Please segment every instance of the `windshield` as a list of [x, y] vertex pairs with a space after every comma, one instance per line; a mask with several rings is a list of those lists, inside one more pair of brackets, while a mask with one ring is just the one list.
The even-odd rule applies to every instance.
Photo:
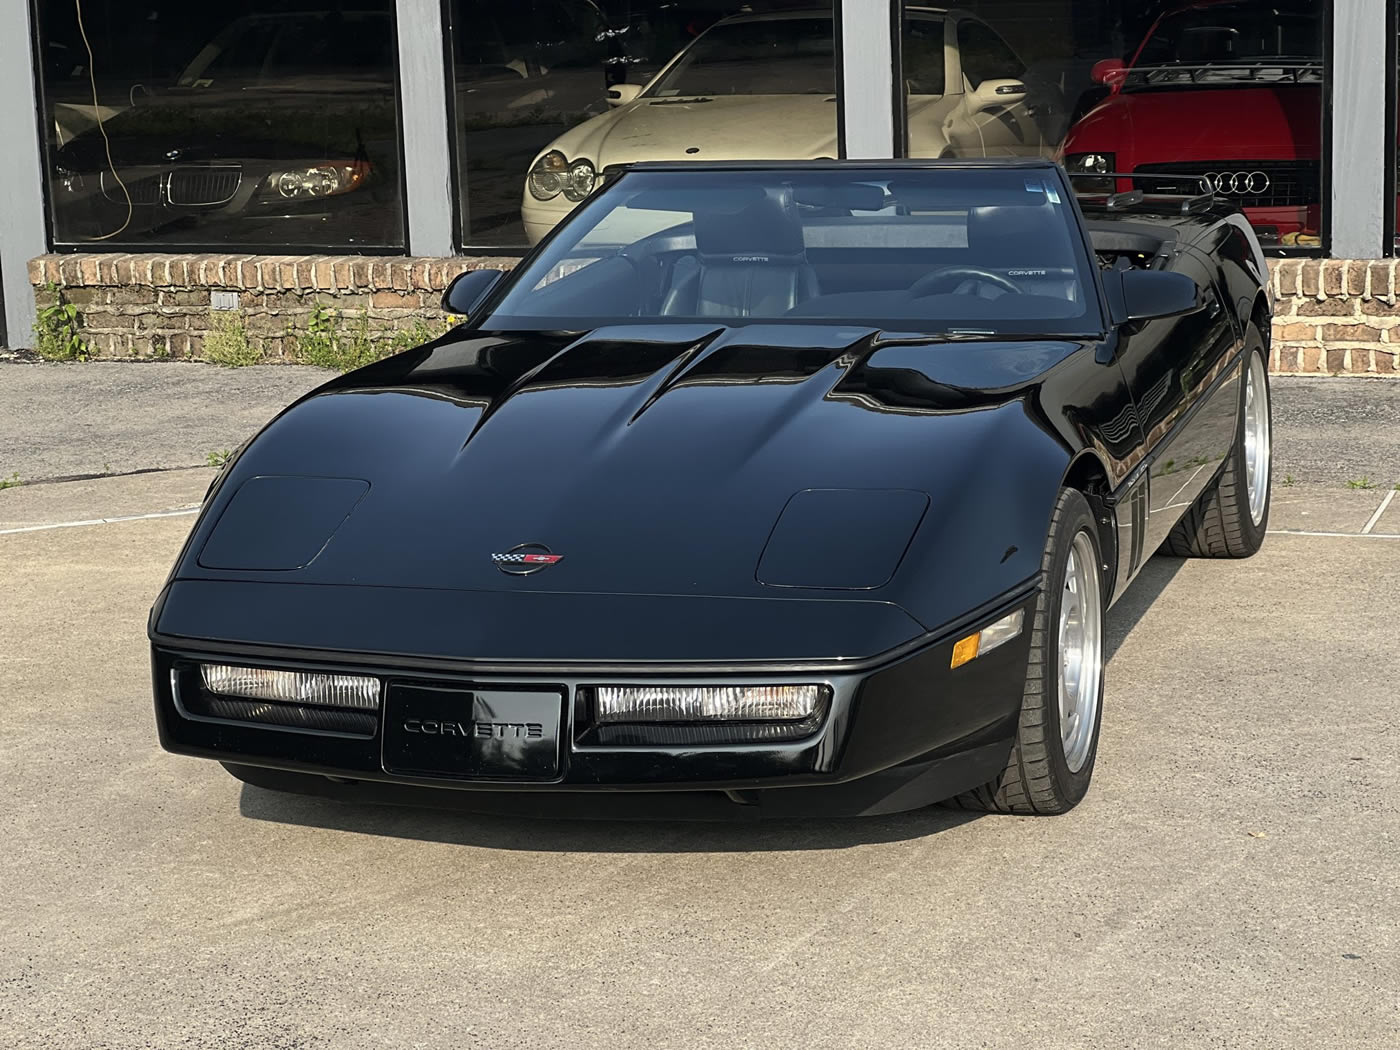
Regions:
[[834, 94], [833, 21], [828, 17], [771, 19], [716, 24], [695, 41], [646, 94], [651, 97], [714, 95]]
[[629, 172], [575, 212], [536, 258], [515, 274], [506, 293], [482, 328], [580, 330], [641, 319], [653, 322], [844, 322], [899, 329], [985, 336], [1006, 333], [1076, 334], [1102, 331], [1102, 325], [1081, 238], [1057, 172], [1047, 168], [911, 168], [749, 171], [667, 170]]

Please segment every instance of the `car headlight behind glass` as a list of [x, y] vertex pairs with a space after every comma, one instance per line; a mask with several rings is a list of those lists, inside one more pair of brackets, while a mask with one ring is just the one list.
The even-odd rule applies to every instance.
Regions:
[[369, 165], [362, 161], [318, 165], [290, 170], [272, 172], [267, 178], [267, 188], [282, 198], [292, 200], [319, 198], [345, 193], [358, 188], [368, 177]]
[[568, 200], [577, 202], [583, 200], [592, 191], [596, 175], [593, 165], [588, 160], [578, 160], [570, 167], [563, 190], [565, 196]]
[[[1080, 176], [1087, 174], [1108, 173], [1116, 170], [1116, 155], [1112, 153], [1090, 152], [1066, 155], [1063, 165], [1071, 175]], [[1082, 192], [1095, 192], [1112, 193], [1115, 189], [1114, 181], [1111, 177], [1101, 179], [1077, 177], [1073, 183], [1075, 189]]]
[[532, 168], [528, 180], [529, 191], [534, 198], [543, 201], [554, 199], [562, 193], [569, 201], [576, 202], [583, 200], [593, 189], [596, 179], [596, 172], [592, 163], [585, 159], [579, 159], [571, 164], [561, 151], [551, 150], [542, 156]]

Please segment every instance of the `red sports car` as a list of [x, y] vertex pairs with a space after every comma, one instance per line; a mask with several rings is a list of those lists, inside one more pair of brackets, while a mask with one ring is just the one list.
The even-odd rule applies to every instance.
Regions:
[[1214, 192], [1238, 203], [1266, 243], [1317, 245], [1321, 207], [1322, 69], [1322, 3], [1312, 0], [1194, 0], [1160, 16], [1128, 63], [1108, 58], [1094, 66], [1093, 79], [1108, 89], [1108, 95], [1069, 129], [1063, 147], [1063, 161], [1071, 173], [1132, 173], [1134, 179], [1104, 179], [1104, 190], [1140, 189], [1152, 193], [1192, 191], [1182, 176], [1205, 178]]

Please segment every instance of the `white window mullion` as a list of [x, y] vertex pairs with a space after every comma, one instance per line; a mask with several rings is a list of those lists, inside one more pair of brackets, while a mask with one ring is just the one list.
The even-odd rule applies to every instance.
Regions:
[[1386, 63], [1387, 0], [1335, 0], [1333, 11], [1331, 142], [1331, 179], [1329, 200], [1332, 256], [1342, 258], [1380, 258], [1384, 252], [1387, 236], [1384, 228], [1386, 171], [1397, 159], [1386, 151], [1390, 138], [1385, 129], [1387, 79], [1396, 73]]
[[402, 183], [407, 202], [407, 251], [416, 256], [447, 256], [453, 254], [454, 228], [452, 193], [452, 139], [447, 106], [449, 88], [445, 60], [443, 7], [439, 0], [396, 0], [404, 164]]
[[43, 179], [46, 174], [37, 116], [41, 112], [36, 90], [28, 2], [0, 2], [0, 99], [0, 141], [6, 145], [0, 152], [0, 265], [8, 343], [14, 347], [32, 346], [32, 327], [35, 317], [34, 298], [28, 275], [28, 260], [47, 251]]
[[893, 83], [895, 61], [891, 6], [896, 0], [838, 0], [841, 66], [839, 103], [843, 122], [845, 157], [856, 159], [874, 159], [889, 158], [895, 155], [895, 122]]

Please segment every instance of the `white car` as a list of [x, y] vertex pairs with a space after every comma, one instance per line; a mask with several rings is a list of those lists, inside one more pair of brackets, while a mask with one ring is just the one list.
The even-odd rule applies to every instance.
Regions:
[[[533, 161], [525, 181], [521, 214], [530, 243], [538, 242], [593, 189], [599, 172], [611, 165], [649, 160], [730, 160], [835, 158], [838, 150], [832, 17], [829, 10], [795, 10], [729, 17], [716, 23], [680, 52], [644, 86], [621, 84], [609, 89], [610, 111], [582, 122], [551, 142]], [[902, 60], [908, 103], [909, 155], [914, 157], [1046, 155], [1056, 144], [1045, 140], [1027, 96], [1026, 66], [990, 26], [965, 11], [907, 7]]]

